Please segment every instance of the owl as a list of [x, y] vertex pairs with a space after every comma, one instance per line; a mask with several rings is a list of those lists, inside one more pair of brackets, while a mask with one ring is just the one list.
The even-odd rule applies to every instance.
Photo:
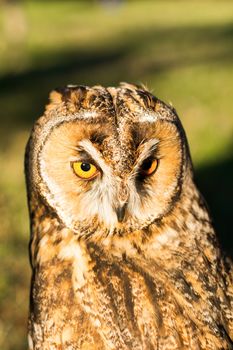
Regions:
[[27, 190], [31, 225], [30, 256], [32, 271], [28, 341], [30, 350], [159, 350], [202, 350], [233, 349], [233, 271], [231, 261], [221, 252], [206, 205], [193, 180], [193, 169], [185, 132], [175, 110], [154, 96], [143, 87], [123, 83], [119, 87], [85, 86], [69, 86], [52, 92], [44, 114], [35, 124], [27, 145], [25, 158]]

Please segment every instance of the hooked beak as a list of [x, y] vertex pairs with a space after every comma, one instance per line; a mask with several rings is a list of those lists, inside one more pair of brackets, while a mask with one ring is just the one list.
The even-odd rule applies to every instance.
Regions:
[[120, 206], [116, 208], [116, 212], [118, 220], [118, 222], [122, 222], [125, 216], [126, 208], [126, 204], [122, 205], [124, 206]]

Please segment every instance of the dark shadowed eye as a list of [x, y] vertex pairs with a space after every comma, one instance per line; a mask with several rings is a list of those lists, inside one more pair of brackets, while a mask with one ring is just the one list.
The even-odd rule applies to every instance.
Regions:
[[158, 165], [158, 160], [154, 158], [150, 157], [143, 162], [140, 168], [140, 174], [144, 176], [149, 176], [153, 174], [157, 169]]

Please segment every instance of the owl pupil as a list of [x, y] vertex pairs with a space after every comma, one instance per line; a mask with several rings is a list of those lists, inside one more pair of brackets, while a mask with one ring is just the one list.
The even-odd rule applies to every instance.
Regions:
[[147, 161], [146, 159], [142, 165], [142, 170], [146, 170], [145, 171], [149, 169], [150, 169], [150, 168], [152, 164], [152, 160], [151, 159], [147, 159]]
[[91, 165], [88, 163], [82, 163], [81, 165], [81, 169], [86, 172], [90, 170], [91, 169]]

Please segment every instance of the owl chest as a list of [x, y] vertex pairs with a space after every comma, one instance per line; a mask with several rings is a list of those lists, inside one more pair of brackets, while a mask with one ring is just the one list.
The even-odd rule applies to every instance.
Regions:
[[[167, 271], [151, 261], [144, 261], [129, 259], [121, 263], [114, 261], [110, 263], [101, 259], [96, 264], [85, 285], [75, 290], [84, 311], [89, 315], [90, 320], [95, 326], [97, 331], [103, 336], [107, 343], [107, 348], [120, 349], [156, 349], [159, 343], [163, 349], [193, 348], [199, 344], [200, 348], [206, 349], [216, 342], [218, 330], [214, 319], [219, 310], [213, 307], [207, 300], [203, 302], [200, 293], [206, 294], [202, 282], [195, 286], [187, 279], [181, 271]], [[205, 337], [208, 332], [214, 338], [208, 342]], [[201, 332], [204, 328], [206, 333], [202, 340]], [[197, 341], [197, 333], [199, 338]]]
[[[40, 337], [51, 346], [50, 341], [57, 340], [54, 349], [60, 349], [57, 344], [71, 344], [73, 349], [155, 349], [159, 346], [163, 349], [221, 349], [229, 349], [227, 340], [222, 337], [218, 328], [216, 319], [218, 319], [220, 314], [218, 308], [209, 303], [203, 283], [197, 279], [195, 284], [179, 269], [170, 270], [163, 268], [154, 261], [145, 259], [115, 258], [110, 259], [103, 255], [94, 254], [91, 260], [87, 261], [79, 256], [77, 260], [67, 262], [55, 261], [50, 265], [38, 270], [32, 289], [32, 316], [30, 321], [32, 338], [38, 343]], [[219, 348], [213, 346], [219, 343]], [[60, 333], [59, 337], [53, 336]]]

